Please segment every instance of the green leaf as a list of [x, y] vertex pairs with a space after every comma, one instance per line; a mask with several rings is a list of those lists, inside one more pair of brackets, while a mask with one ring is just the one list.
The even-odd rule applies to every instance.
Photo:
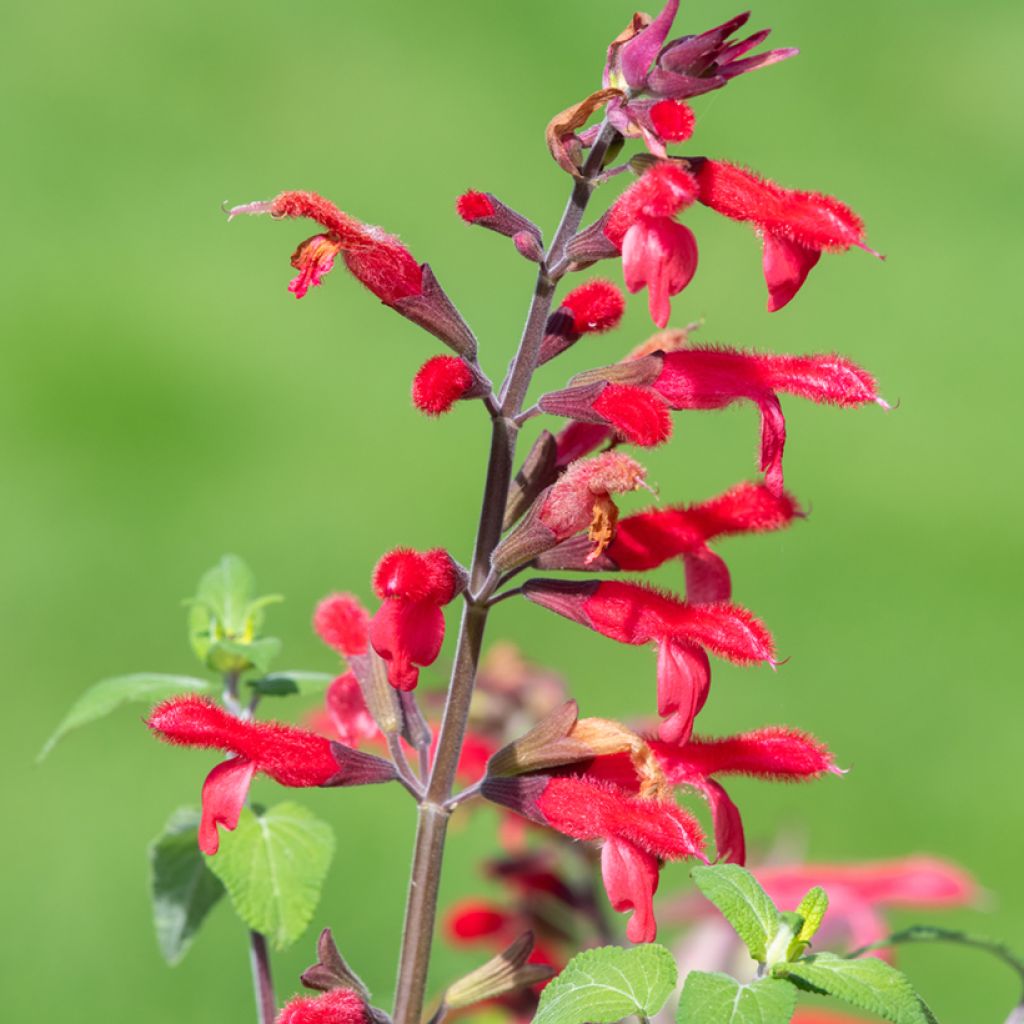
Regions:
[[158, 945], [166, 961], [173, 966], [180, 962], [208, 914], [225, 892], [222, 883], [209, 869], [198, 847], [199, 813], [189, 807], [174, 812], [161, 834], [149, 846], [151, 892], [154, 924]]
[[228, 554], [202, 576], [199, 583], [195, 600], [206, 607], [219, 622], [226, 634], [231, 637], [239, 637], [244, 634], [247, 621], [247, 611], [252, 600], [255, 583], [253, 575], [247, 564], [237, 556]]
[[785, 958], [791, 961], [802, 955], [822, 922], [828, 907], [828, 896], [824, 889], [815, 886], [807, 892], [796, 911], [801, 923], [787, 949]]
[[573, 957], [559, 975], [543, 989], [533, 1024], [608, 1024], [633, 1014], [649, 1018], [661, 1009], [674, 987], [678, 975], [673, 955], [663, 946], [648, 944], [627, 949], [611, 946], [587, 950]]
[[726, 974], [694, 971], [687, 975], [677, 1013], [678, 1024], [787, 1024], [794, 1013], [796, 1002], [796, 992], [792, 985], [770, 978], [759, 979], [745, 986]]
[[833, 996], [858, 1008], [875, 1014], [895, 1024], [929, 1024], [929, 1014], [907, 978], [899, 971], [878, 958], [849, 959], [828, 953], [822, 953], [793, 963], [777, 965], [773, 973], [796, 982], [800, 987]]
[[286, 670], [273, 673], [256, 679], [248, 680], [247, 685], [262, 696], [315, 695], [323, 692], [336, 676], [328, 673]]
[[186, 692], [201, 693], [211, 692], [213, 688], [209, 682], [194, 677], [151, 673], [140, 673], [109, 678], [93, 685], [78, 698], [38, 755], [37, 760], [41, 761], [66, 734], [74, 729], [106, 716], [126, 702], [140, 702], [151, 703]]
[[707, 867], [701, 866], [693, 869], [692, 876], [699, 889], [724, 915], [747, 947], [752, 957], [760, 963], [766, 960], [768, 947], [779, 928], [780, 916], [774, 904], [753, 876], [747, 871], [735, 864], [719, 864]]
[[260, 814], [244, 808], [235, 832], [222, 835], [220, 851], [206, 862], [224, 884], [238, 915], [252, 929], [267, 935], [276, 949], [283, 949], [300, 937], [312, 918], [334, 849], [334, 837], [331, 828], [302, 806], [284, 802]]

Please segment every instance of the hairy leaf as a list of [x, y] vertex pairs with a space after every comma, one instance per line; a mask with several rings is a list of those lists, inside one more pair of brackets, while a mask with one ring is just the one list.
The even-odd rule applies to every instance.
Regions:
[[222, 836], [220, 852], [206, 860], [209, 866], [225, 885], [237, 913], [250, 928], [266, 935], [277, 949], [285, 948], [301, 936], [313, 916], [334, 849], [334, 837], [331, 828], [302, 806], [286, 802], [260, 813], [244, 809], [235, 832]]
[[185, 692], [206, 693], [213, 691], [212, 684], [202, 679], [186, 676], [151, 673], [140, 673], [108, 678], [91, 686], [79, 697], [43, 747], [37, 759], [43, 760], [59, 740], [72, 730], [108, 715], [123, 704], [129, 702], [153, 703]]
[[664, 1004], [676, 983], [677, 971], [673, 955], [663, 946], [648, 944], [632, 948], [608, 947], [587, 950], [573, 957], [559, 975], [544, 988], [533, 1024], [609, 1024], [630, 1015], [653, 1016]]
[[166, 961], [174, 966], [182, 959], [209, 913], [224, 894], [223, 884], [210, 870], [198, 847], [197, 834], [200, 814], [189, 807], [174, 812], [161, 834], [149, 845], [150, 876], [154, 926], [159, 947]]
[[801, 987], [840, 999], [860, 1009], [868, 1011], [896, 1024], [929, 1024], [930, 1015], [908, 980], [901, 972], [877, 958], [849, 959], [828, 953], [823, 953], [790, 963], [779, 964], [774, 971], [776, 976], [785, 977], [795, 982]]
[[702, 866], [693, 869], [692, 876], [699, 889], [724, 915], [747, 947], [752, 957], [761, 963], [766, 960], [768, 947], [779, 928], [780, 916], [774, 904], [750, 872], [734, 864], [720, 864], [706, 867]]
[[693, 971], [687, 975], [677, 1013], [678, 1024], [788, 1024], [796, 1005], [796, 989], [784, 981], [766, 978], [744, 985], [728, 975]]

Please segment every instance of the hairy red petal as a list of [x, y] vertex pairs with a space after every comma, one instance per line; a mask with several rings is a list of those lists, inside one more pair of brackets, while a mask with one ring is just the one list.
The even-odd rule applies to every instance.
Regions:
[[573, 321], [573, 328], [576, 334], [601, 333], [612, 329], [618, 325], [624, 313], [625, 301], [619, 289], [609, 281], [598, 279], [588, 282], [570, 291], [561, 302], [560, 308], [568, 311]]
[[643, 447], [651, 447], [665, 442], [672, 434], [672, 418], [666, 403], [657, 392], [650, 388], [634, 385], [608, 384], [592, 404], [594, 411], [606, 419], [628, 442]]
[[659, 737], [669, 743], [684, 743], [690, 738], [695, 718], [706, 702], [710, 685], [710, 667], [707, 655], [702, 648], [694, 644], [669, 640], [659, 645], [657, 671], [657, 698], [658, 714], [664, 719], [659, 728]]
[[739, 774], [779, 781], [796, 781], [820, 777], [824, 773], [837, 771], [833, 757], [827, 747], [811, 735], [795, 729], [779, 726], [772, 726], [733, 736], [718, 739], [695, 737], [678, 751], [659, 745], [655, 751], [670, 778], [684, 780], [683, 776], [694, 773], [706, 776], [717, 774]]
[[412, 402], [418, 409], [430, 416], [438, 416], [449, 411], [458, 400], [466, 396], [474, 384], [473, 375], [464, 361], [456, 356], [438, 355], [426, 361], [414, 377], [412, 388]]
[[717, 860], [743, 865], [746, 859], [745, 834], [741, 815], [738, 808], [721, 785], [710, 779], [705, 779], [698, 787], [707, 800], [711, 811], [716, 849]]
[[605, 236], [621, 250], [626, 233], [640, 217], [655, 218], [671, 218], [695, 200], [698, 195], [697, 179], [677, 163], [661, 162], [650, 169], [621, 195], [611, 209], [603, 229]]
[[216, 855], [219, 848], [218, 826], [232, 832], [237, 826], [242, 809], [246, 801], [252, 779], [256, 771], [256, 765], [243, 757], [233, 757], [217, 765], [208, 775], [203, 784], [201, 797], [202, 813], [198, 833], [198, 844], [201, 851], [208, 856]]
[[367, 649], [370, 615], [355, 596], [350, 594], [341, 593], [331, 595], [319, 602], [314, 615], [314, 628], [324, 642], [346, 656], [365, 654]]
[[653, 907], [653, 896], [657, 889], [659, 880], [659, 866], [655, 857], [629, 843], [616, 839], [612, 839], [604, 844], [601, 855], [602, 878], [610, 903], [616, 912], [632, 914], [627, 926], [627, 938], [634, 943], [654, 942], [657, 930]]
[[443, 613], [438, 605], [426, 601], [414, 602], [386, 599], [371, 623], [370, 639], [375, 651], [386, 661], [389, 681], [396, 689], [407, 691], [414, 689], [418, 683], [419, 673], [418, 666], [428, 666], [436, 660], [444, 639], [445, 622]]
[[619, 452], [611, 451], [594, 457], [575, 461], [550, 489], [540, 510], [540, 521], [559, 539], [565, 539], [586, 528], [591, 522], [595, 499], [636, 490], [642, 483], [647, 471], [632, 458]]
[[660, 138], [667, 142], [684, 142], [692, 136], [696, 124], [692, 109], [684, 102], [672, 100], [662, 100], [652, 105], [649, 114], [654, 130]]
[[286, 786], [297, 787], [319, 786], [338, 773], [338, 766], [330, 750], [330, 740], [313, 732], [277, 722], [253, 722], [237, 718], [207, 699], [196, 695], [170, 699], [157, 706], [149, 717], [148, 726], [163, 740], [173, 744], [226, 750], [252, 761], [258, 770]]
[[486, 193], [470, 190], [459, 196], [456, 202], [456, 208], [459, 216], [468, 223], [472, 223], [479, 219], [495, 215], [495, 205]]
[[365, 1005], [362, 1000], [354, 990], [346, 988], [337, 988], [315, 997], [302, 997], [291, 1000], [281, 1011], [276, 1020], [276, 1024], [365, 1024], [369, 1019]]
[[697, 174], [700, 201], [731, 219], [751, 222], [766, 231], [815, 250], [840, 251], [864, 243], [864, 224], [850, 208], [833, 197], [818, 193], [786, 189], [761, 177], [753, 172], [722, 161], [705, 160]]
[[820, 250], [809, 248], [797, 242], [769, 232], [764, 232], [763, 243], [763, 272], [769, 293], [768, 310], [772, 312], [779, 310], [789, 303], [803, 285], [810, 271], [820, 259]]
[[670, 297], [679, 293], [689, 284], [697, 268], [698, 256], [696, 240], [688, 228], [667, 218], [639, 216], [625, 233], [622, 243], [622, 255], [624, 279], [628, 290], [633, 294], [646, 286], [649, 294], [649, 309], [653, 322], [663, 328], [667, 325], [671, 312]]
[[438, 548], [420, 552], [405, 548], [397, 548], [383, 556], [378, 563], [373, 573], [373, 587], [379, 598], [397, 598], [409, 601], [425, 601], [440, 605], [445, 604], [453, 599], [460, 585], [459, 574], [451, 557], [444, 549]]

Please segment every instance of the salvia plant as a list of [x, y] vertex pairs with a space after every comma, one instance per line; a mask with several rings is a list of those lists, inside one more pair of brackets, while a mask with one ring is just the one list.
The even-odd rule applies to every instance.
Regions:
[[[264, 614], [277, 597], [259, 595], [247, 565], [230, 555], [202, 576], [189, 608], [190, 644], [211, 678], [142, 674], [109, 678], [86, 692], [49, 742], [128, 701], [155, 701], [146, 725], [160, 742], [223, 752], [201, 784], [201, 810], [179, 809], [150, 848], [156, 937], [168, 962], [180, 960], [213, 906], [225, 895], [249, 931], [259, 1024], [433, 1024], [484, 1005], [519, 1022], [574, 1024], [660, 1016], [675, 990], [679, 1024], [850, 1020], [796, 1005], [825, 995], [898, 1024], [936, 1019], [886, 950], [902, 942], [950, 941], [989, 950], [1024, 976], [1024, 966], [998, 944], [929, 926], [890, 934], [883, 918], [887, 905], [946, 907], [972, 899], [974, 882], [951, 864], [923, 859], [856, 865], [770, 864], [747, 871], [742, 818], [726, 787], [730, 775], [799, 782], [841, 772], [827, 746], [799, 729], [776, 725], [717, 739], [695, 733], [695, 722], [710, 696], [711, 656], [742, 665], [777, 665], [772, 636], [760, 619], [732, 600], [729, 570], [712, 545], [723, 536], [781, 530], [803, 514], [782, 476], [786, 426], [780, 395], [851, 408], [885, 404], [870, 373], [837, 354], [782, 355], [700, 343], [691, 328], [669, 329], [672, 302], [698, 269], [698, 241], [683, 221], [694, 203], [749, 225], [760, 244], [770, 312], [789, 304], [823, 254], [867, 248], [862, 220], [837, 198], [778, 185], [734, 162], [670, 152], [696, 130], [688, 100], [795, 55], [793, 48], [756, 52], [768, 31], [737, 38], [747, 13], [700, 34], [671, 37], [678, 1], [670, 0], [655, 18], [636, 13], [609, 46], [600, 87], [550, 120], [545, 140], [570, 189], [564, 215], [549, 241], [529, 219], [486, 191], [467, 191], [455, 204], [462, 221], [511, 239], [513, 253], [538, 267], [519, 347], [498, 388], [481, 364], [477, 338], [431, 270], [393, 236], [310, 192], [290, 191], [228, 211], [315, 224], [291, 256], [296, 298], [321, 285], [337, 261], [382, 302], [451, 350], [428, 359], [412, 380], [412, 402], [427, 416], [440, 416], [462, 401], [482, 404], [491, 437], [478, 530], [466, 565], [448, 550], [391, 549], [373, 569], [374, 608], [343, 592], [326, 597], [315, 610], [314, 629], [345, 663], [341, 675], [272, 670], [281, 643], [264, 632]], [[271, 979], [271, 951], [297, 941], [313, 920], [334, 847], [331, 828], [293, 801], [256, 807], [247, 796], [257, 773], [289, 788], [401, 785], [419, 807], [393, 1009], [379, 1009], [324, 927], [302, 984], [315, 993], [279, 1003]], [[525, 660], [514, 646], [495, 643], [481, 659], [485, 628], [496, 603], [523, 599], [617, 643], [654, 649], [653, 685], [636, 700], [641, 727], [584, 715], [559, 676]], [[669, 502], [620, 518], [615, 498], [651, 486], [637, 451], [669, 441], [675, 412], [717, 409], [750, 402], [760, 412], [760, 478], [689, 504], [667, 485]], [[447, 907], [441, 927], [451, 942], [481, 950], [481, 967], [435, 992], [426, 991], [450, 818], [487, 803], [499, 809], [501, 849], [483, 868], [507, 896]], [[579, 276], [596, 264], [617, 262], [629, 294], [645, 291], [656, 333], [613, 363], [576, 374], [561, 388], [530, 399], [534, 372], [589, 335], [611, 331], [624, 315], [625, 296], [610, 280]], [[322, 694], [322, 710], [300, 727], [260, 717], [268, 698]], [[421, 669], [434, 663], [457, 617], [454, 661], [446, 694], [416, 694]], [[688, 863], [697, 891], [654, 904], [661, 872]], [[686, 598], [635, 579], [665, 563], [681, 563]], [[628, 182], [603, 216], [583, 224], [594, 190]], [[710, 807], [711, 838], [678, 799], [695, 795]], [[517, 464], [520, 434], [542, 416], [547, 424]], [[683, 936], [673, 950], [654, 944], [659, 920]]]

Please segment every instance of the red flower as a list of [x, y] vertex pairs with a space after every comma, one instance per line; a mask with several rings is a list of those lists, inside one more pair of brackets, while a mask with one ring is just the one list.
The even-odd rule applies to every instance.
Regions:
[[496, 210], [495, 203], [487, 193], [470, 190], [456, 198], [456, 207], [458, 215], [468, 223], [474, 223], [478, 220], [494, 216]]
[[363, 1001], [355, 991], [345, 988], [336, 988], [315, 997], [301, 997], [293, 999], [281, 1011], [276, 1020], [276, 1024], [368, 1024], [370, 1017]]
[[832, 197], [818, 193], [786, 189], [747, 170], [722, 161], [704, 160], [697, 170], [700, 202], [732, 219], [753, 223], [763, 240], [763, 268], [769, 292], [768, 311], [780, 310], [792, 299], [823, 252], [840, 252], [855, 246], [877, 255], [865, 245], [863, 222], [851, 209]]
[[399, 240], [376, 227], [364, 224], [338, 209], [333, 203], [312, 192], [287, 191], [270, 201], [250, 203], [230, 209], [229, 215], [270, 213], [274, 218], [307, 218], [318, 223], [328, 230], [303, 242], [293, 254], [292, 265], [300, 272], [288, 287], [300, 299], [311, 286], [319, 285], [324, 274], [332, 268], [335, 257], [341, 252], [346, 265], [356, 278], [385, 304], [392, 305], [404, 298], [421, 294], [423, 290], [423, 273], [421, 267]]
[[649, 116], [653, 127], [657, 135], [666, 142], [682, 142], [690, 138], [694, 132], [695, 120], [693, 111], [686, 103], [674, 100], [663, 100], [653, 104], [649, 110]]
[[737, 807], [714, 777], [718, 775], [740, 774], [773, 781], [802, 781], [817, 778], [827, 772], [841, 774], [827, 748], [808, 734], [784, 727], [766, 727], [752, 732], [719, 739], [694, 737], [680, 743], [670, 743], [654, 740], [650, 744], [668, 780], [674, 784], [689, 786], [701, 792], [711, 807], [718, 858], [741, 864], [745, 862], [745, 843], [742, 820]]
[[789, 393], [820, 403], [854, 408], [870, 402], [889, 407], [877, 394], [875, 381], [866, 371], [838, 355], [789, 356], [742, 351], [730, 348], [693, 347], [663, 354], [661, 370], [650, 385], [675, 409], [720, 409], [742, 398], [754, 402], [761, 411], [761, 448], [760, 467], [765, 474], [765, 484], [775, 494], [781, 494], [783, 483], [782, 458], [786, 435], [785, 421], [778, 398], [779, 391]]
[[839, 864], [800, 864], [757, 868], [754, 873], [767, 892], [779, 905], [794, 906], [811, 885], [820, 885], [828, 892], [829, 912], [815, 944], [830, 946], [842, 943], [845, 948], [856, 948], [883, 939], [890, 931], [882, 911], [888, 907], [948, 907], [968, 904], [977, 898], [979, 890], [973, 878], [955, 864], [927, 856], [915, 856], [897, 860]]
[[412, 383], [412, 399], [415, 406], [429, 416], [438, 416], [451, 410], [456, 401], [469, 397], [475, 383], [473, 373], [463, 359], [454, 356], [438, 355], [426, 361], [417, 373]]
[[329, 686], [325, 696], [325, 705], [327, 713], [340, 741], [348, 746], [357, 747], [363, 740], [377, 740], [383, 737], [367, 706], [360, 685], [354, 673], [348, 672], [338, 678]]
[[570, 291], [560, 303], [560, 309], [564, 310], [571, 316], [573, 332], [577, 335], [583, 335], [589, 333], [602, 333], [617, 327], [623, 315], [625, 306], [622, 294], [616, 286], [607, 280], [594, 279]]
[[[706, 545], [721, 536], [782, 529], [802, 514], [795, 501], [787, 492], [775, 496], [764, 484], [741, 483], [715, 498], [699, 503], [648, 509], [619, 520], [613, 540], [603, 555], [589, 563], [594, 570], [617, 569], [632, 572], [649, 571], [674, 558], [682, 558], [686, 579], [686, 598], [689, 603], [707, 603], [728, 600], [731, 595], [731, 581], [726, 563]], [[585, 557], [591, 549], [583, 538], [572, 538], [538, 559], [539, 568], [570, 570], [586, 568]]]
[[490, 799], [577, 840], [602, 842], [602, 875], [610, 901], [618, 912], [633, 912], [626, 934], [632, 942], [651, 942], [657, 936], [652, 903], [659, 877], [660, 861], [695, 857], [703, 860], [703, 834], [695, 818], [671, 802], [636, 796], [608, 781], [577, 776], [526, 776], [510, 779], [487, 779], [482, 791]]
[[260, 771], [287, 787], [324, 786], [333, 782], [341, 770], [331, 751], [330, 740], [315, 733], [277, 722], [255, 722], [239, 719], [202, 696], [191, 695], [169, 699], [154, 708], [147, 724], [160, 739], [172, 744], [229, 751], [235, 756], [217, 765], [208, 775], [202, 789], [202, 815], [199, 831], [199, 846], [205, 854], [215, 854], [219, 846], [218, 825], [232, 831], [236, 826], [254, 774]]
[[365, 654], [368, 646], [370, 615], [354, 595], [336, 593], [322, 600], [318, 605], [314, 614], [314, 628], [324, 642], [346, 657]]
[[661, 728], [661, 738], [681, 743], [689, 737], [694, 719], [706, 701], [710, 683], [710, 667], [705, 649], [741, 665], [762, 661], [775, 665], [772, 638], [763, 624], [742, 607], [722, 602], [704, 604], [685, 602], [643, 585], [613, 581], [571, 582], [535, 578], [522, 586], [525, 597], [619, 642], [638, 645], [658, 643], [657, 682], [658, 713], [665, 719]]
[[692, 278], [697, 266], [697, 246], [692, 232], [672, 218], [697, 198], [697, 180], [677, 163], [658, 163], [622, 194], [611, 209], [603, 229], [604, 236], [622, 252], [624, 278], [628, 290], [633, 294], [647, 285], [649, 292], [649, 308], [653, 320], [660, 327], [666, 326], [671, 312], [670, 297], [682, 291]]
[[397, 690], [413, 690], [418, 682], [419, 666], [431, 665], [437, 657], [444, 639], [445, 622], [441, 607], [449, 603], [465, 586], [465, 574], [442, 548], [421, 553], [408, 549], [397, 549], [382, 557], [375, 570], [373, 581], [374, 589], [383, 602], [370, 626], [370, 640], [377, 653], [386, 661], [389, 681]]

